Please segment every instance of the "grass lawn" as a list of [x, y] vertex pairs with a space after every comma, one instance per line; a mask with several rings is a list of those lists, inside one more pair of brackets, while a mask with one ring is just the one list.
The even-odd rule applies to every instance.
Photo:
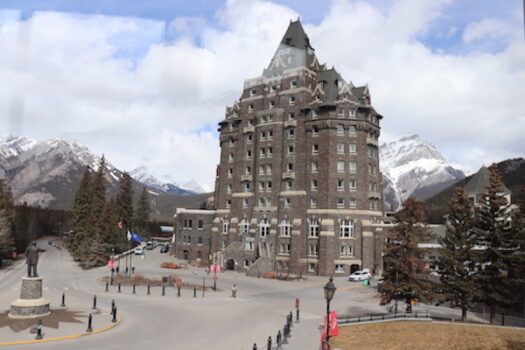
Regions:
[[372, 324], [340, 327], [340, 336], [331, 339], [332, 349], [353, 350], [456, 350], [525, 350], [525, 330], [507, 329], [494, 327], [444, 324], [425, 322], [407, 322], [391, 322]]

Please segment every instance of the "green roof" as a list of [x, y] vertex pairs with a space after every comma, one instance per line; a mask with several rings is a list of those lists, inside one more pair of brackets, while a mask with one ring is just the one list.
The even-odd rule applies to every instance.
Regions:
[[[464, 187], [465, 191], [469, 194], [477, 194], [482, 193], [486, 191], [490, 184], [490, 171], [487, 167], [483, 166], [477, 173], [473, 175], [471, 179], [468, 181]], [[505, 193], [510, 193], [509, 189], [502, 183], [502, 188]]]
[[299, 20], [295, 21], [296, 22], [291, 22], [281, 42], [281, 44], [305, 50], [309, 48], [314, 49], [310, 45], [309, 39], [304, 30]]

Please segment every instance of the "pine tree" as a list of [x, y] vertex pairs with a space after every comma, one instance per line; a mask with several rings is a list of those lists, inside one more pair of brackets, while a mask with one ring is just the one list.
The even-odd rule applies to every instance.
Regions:
[[133, 210], [133, 193], [132, 180], [130, 176], [127, 172], [124, 172], [122, 177], [119, 183], [119, 192], [117, 196], [116, 204], [118, 209], [118, 215], [122, 223], [125, 230], [132, 230]]
[[422, 278], [420, 274], [424, 272], [424, 263], [420, 257], [426, 252], [417, 245], [429, 240], [431, 235], [426, 226], [426, 212], [423, 202], [414, 198], [409, 198], [403, 204], [403, 209], [395, 215], [395, 225], [386, 236], [387, 240], [384, 257], [385, 269], [383, 273], [384, 282], [382, 286], [381, 301], [382, 306], [396, 300], [403, 300], [406, 304], [406, 311], [411, 313], [411, 304], [412, 300], [430, 301], [433, 297], [432, 286], [430, 282]]
[[472, 275], [475, 265], [473, 258], [473, 249], [476, 243], [475, 234], [473, 230], [474, 225], [473, 210], [466, 193], [462, 187], [457, 187], [454, 192], [453, 196], [449, 202], [449, 210], [445, 236], [438, 240], [442, 247], [440, 251], [441, 255], [438, 264], [440, 273], [441, 287], [444, 293], [444, 301], [451, 301], [461, 306], [462, 314], [462, 320], [466, 319], [467, 309], [471, 301], [475, 286]]
[[509, 282], [511, 290], [511, 295], [516, 297], [516, 304], [520, 304], [525, 315], [525, 185], [522, 185], [520, 191], [520, 195], [518, 196], [517, 209], [513, 214], [512, 219], [513, 241], [513, 245], [519, 248], [514, 251], [508, 258], [509, 272]]
[[89, 241], [89, 246], [84, 257], [83, 262], [84, 267], [94, 267], [101, 266], [105, 265], [109, 258], [109, 255], [106, 249], [104, 248], [101, 236], [99, 234], [95, 234]]
[[510, 205], [505, 196], [501, 179], [496, 163], [490, 166], [489, 185], [479, 201], [476, 209], [477, 217], [476, 231], [477, 237], [477, 244], [487, 248], [479, 251], [475, 256], [478, 270], [474, 277], [478, 287], [475, 294], [476, 300], [486, 303], [490, 310], [490, 322], [495, 323], [496, 307], [509, 303], [509, 292], [511, 288], [508, 277], [510, 257], [516, 249], [516, 242], [512, 228]]
[[92, 221], [92, 216], [91, 171], [88, 165], [84, 172], [78, 189], [76, 193], [75, 200], [73, 206], [73, 227], [71, 232], [68, 237], [68, 246], [71, 254], [75, 260], [83, 260], [89, 246], [89, 238], [92, 237], [93, 228]]
[[147, 224], [149, 220], [150, 210], [148, 194], [146, 187], [143, 187], [138, 203], [136, 212], [135, 217], [135, 227], [142, 235], [149, 236], [149, 234], [147, 231]]
[[7, 254], [12, 253], [15, 249], [13, 233], [14, 233], [14, 204], [11, 191], [3, 179], [0, 179], [0, 266], [3, 259]]
[[91, 218], [93, 222], [93, 225], [97, 225], [101, 217], [102, 212], [104, 208], [106, 200], [106, 186], [104, 177], [107, 170], [106, 162], [103, 154], [99, 162], [97, 171], [94, 176], [91, 187], [92, 187], [91, 193], [92, 197], [92, 209]]

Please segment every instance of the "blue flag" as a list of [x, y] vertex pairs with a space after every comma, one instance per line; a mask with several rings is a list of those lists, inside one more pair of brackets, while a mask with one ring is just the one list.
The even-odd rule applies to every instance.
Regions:
[[137, 234], [133, 232], [131, 234], [131, 240], [136, 241], [134, 242], [139, 242], [139, 243], [143, 241], [143, 238]]

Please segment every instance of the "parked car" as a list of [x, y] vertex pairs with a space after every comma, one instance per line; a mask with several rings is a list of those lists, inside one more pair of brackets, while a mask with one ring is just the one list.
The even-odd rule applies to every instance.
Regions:
[[154, 249], [157, 245], [157, 242], [155, 241], [148, 241], [146, 244], [145, 248], [149, 250], [150, 250]]
[[370, 279], [372, 278], [372, 276], [368, 270], [359, 270], [357, 271], [356, 271], [349, 276], [348, 281], [360, 281]]
[[134, 249], [134, 254], [137, 255], [142, 255], [144, 252], [144, 250], [142, 246], [139, 246]]
[[169, 251], [169, 246], [170, 245], [166, 244], [162, 246], [160, 250], [160, 253], [168, 253]]

